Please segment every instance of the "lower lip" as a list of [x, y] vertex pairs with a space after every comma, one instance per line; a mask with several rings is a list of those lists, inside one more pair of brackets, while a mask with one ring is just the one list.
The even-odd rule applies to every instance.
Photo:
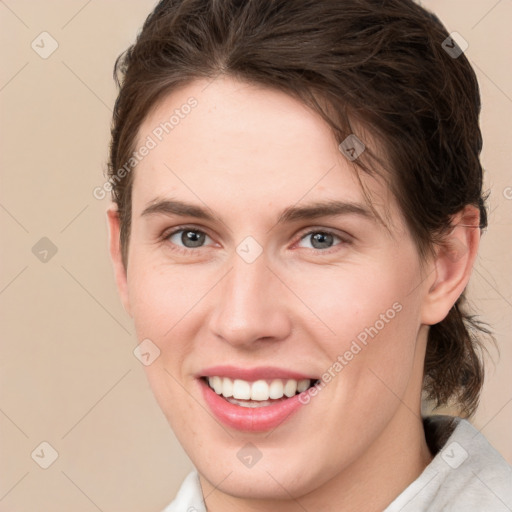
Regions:
[[299, 400], [300, 394], [294, 396], [271, 405], [254, 408], [245, 407], [233, 404], [229, 402], [213, 390], [201, 379], [199, 379], [205, 401], [218, 419], [227, 426], [241, 431], [260, 432], [274, 429], [289, 419], [294, 413], [298, 411], [303, 404]]

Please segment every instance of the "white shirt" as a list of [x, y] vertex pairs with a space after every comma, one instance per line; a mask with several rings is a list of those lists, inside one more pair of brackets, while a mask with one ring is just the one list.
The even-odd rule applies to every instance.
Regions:
[[[490, 444], [483, 435], [466, 420], [447, 416], [432, 416], [424, 419], [425, 432], [428, 445], [435, 456], [419, 477], [406, 488], [383, 512], [434, 512], [438, 511], [459, 512], [512, 512], [512, 468]], [[161, 512], [206, 512], [197, 471], [192, 471], [185, 479], [175, 499]]]

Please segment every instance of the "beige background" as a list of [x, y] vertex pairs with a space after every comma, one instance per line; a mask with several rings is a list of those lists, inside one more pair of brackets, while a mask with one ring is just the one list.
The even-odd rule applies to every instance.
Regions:
[[[132, 352], [137, 343], [130, 320], [118, 300], [107, 252], [107, 234], [104, 214], [108, 201], [93, 198], [92, 188], [102, 185], [108, 146], [111, 110], [116, 94], [111, 74], [115, 57], [131, 43], [154, 2], [150, 0], [6, 0], [0, 2], [2, 65], [0, 71], [1, 144], [0, 157], [2, 180], [0, 203], [1, 246], [0, 295], [2, 326], [0, 365], [0, 511], [122, 511], [127, 512], [158, 511], [171, 500], [191, 465], [170, 430], [151, 393], [141, 365]], [[466, 53], [478, 72], [483, 100], [484, 163], [487, 183], [492, 190], [490, 228], [484, 236], [470, 291], [473, 302], [495, 329], [501, 348], [501, 359], [489, 369], [481, 405], [474, 423], [512, 464], [512, 345], [512, 273], [511, 269], [512, 175], [510, 166], [512, 123], [512, 80], [509, 51], [511, 44], [512, 4], [511, 0], [429, 0], [422, 3], [439, 15], [450, 31], [458, 31], [470, 43]], [[48, 237], [58, 250], [43, 263], [31, 250], [42, 237]], [[30, 47], [33, 39], [41, 51], [51, 48], [49, 38], [42, 47], [40, 32], [47, 31], [58, 43], [58, 49], [45, 60]], [[56, 462], [44, 470], [35, 461], [49, 460], [49, 450], [38, 446], [45, 440], [59, 453]]]

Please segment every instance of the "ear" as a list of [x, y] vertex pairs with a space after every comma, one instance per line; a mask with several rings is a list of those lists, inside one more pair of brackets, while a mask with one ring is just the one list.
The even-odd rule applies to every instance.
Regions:
[[109, 248], [119, 294], [124, 308], [130, 316], [132, 316], [130, 307], [127, 280], [127, 271], [122, 260], [122, 254], [120, 240], [120, 222], [118, 210], [116, 205], [111, 205], [107, 210], [107, 222], [109, 230]]
[[452, 217], [452, 230], [444, 236], [442, 243], [438, 248], [434, 262], [434, 271], [430, 280], [430, 287], [424, 300], [422, 311], [422, 324], [433, 325], [443, 320], [448, 314], [452, 307], [463, 292], [469, 280], [477, 254], [480, 240], [480, 216], [478, 208], [468, 204], [464, 209]]

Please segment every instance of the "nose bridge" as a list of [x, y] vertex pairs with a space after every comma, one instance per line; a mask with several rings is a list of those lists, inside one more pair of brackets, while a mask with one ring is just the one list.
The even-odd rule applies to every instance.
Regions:
[[211, 327], [215, 334], [231, 344], [246, 345], [263, 338], [273, 338], [278, 339], [286, 336], [290, 328], [289, 319], [282, 300], [284, 290], [277, 290], [277, 287], [282, 286], [279, 281], [268, 267], [268, 261], [264, 254], [260, 254], [253, 260], [244, 258], [244, 253], [233, 255], [231, 269], [223, 280], [219, 292], [219, 299], [215, 304], [211, 322]]

